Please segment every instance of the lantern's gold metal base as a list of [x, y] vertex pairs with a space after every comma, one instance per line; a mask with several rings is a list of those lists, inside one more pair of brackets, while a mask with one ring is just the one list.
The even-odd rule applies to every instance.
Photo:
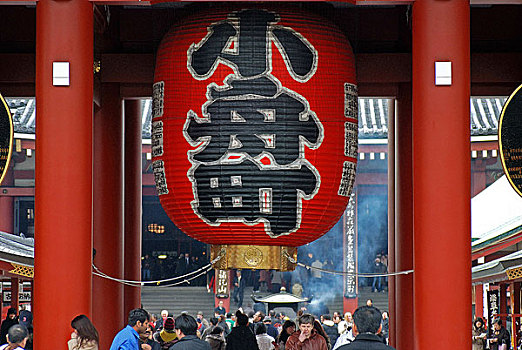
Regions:
[[216, 269], [226, 270], [233, 269], [273, 269], [281, 271], [293, 271], [296, 266], [295, 262], [297, 259], [297, 247], [281, 246], [236, 245], [211, 245], [211, 260], [221, 257], [212, 265]]

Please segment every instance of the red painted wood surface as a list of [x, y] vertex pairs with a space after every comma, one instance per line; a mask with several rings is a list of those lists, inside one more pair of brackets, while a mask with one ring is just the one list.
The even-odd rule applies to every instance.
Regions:
[[[396, 256], [395, 267], [396, 271], [404, 271], [413, 269], [413, 207], [412, 140], [412, 93], [410, 84], [401, 84], [397, 100], [396, 131], [396, 164], [396, 229], [395, 242]], [[396, 348], [406, 350], [413, 350], [414, 340], [410, 322], [414, 318], [413, 299], [413, 274], [396, 276], [396, 305], [397, 315]]]
[[[92, 180], [93, 76], [92, 72], [93, 54], [93, 4], [86, 0], [68, 1], [43, 0], [38, 3], [36, 11], [37, 22], [36, 55], [36, 115], [38, 127], [36, 131], [36, 160], [35, 227], [38, 237], [35, 241], [34, 326], [39, 331], [34, 334], [34, 349], [52, 349], [68, 340], [72, 331], [70, 321], [79, 314], [91, 315], [92, 305]], [[53, 61], [70, 61], [70, 86], [52, 86], [52, 65]], [[50, 322], [48, 318], [52, 314], [61, 316]]]
[[[127, 100], [124, 102], [125, 124], [125, 147], [124, 216], [124, 278], [127, 280], [141, 280], [141, 259], [142, 237], [142, 153], [141, 138], [142, 127], [141, 120], [141, 101], [137, 100]], [[124, 315], [128, 315], [129, 311], [141, 306], [141, 288], [137, 287], [124, 285]]]
[[[413, 6], [412, 31], [413, 37], [413, 180], [414, 224], [414, 306], [415, 314], [413, 332], [415, 336], [415, 350], [445, 349], [457, 346], [463, 349], [471, 348], [471, 339], [469, 335], [471, 308], [471, 245], [469, 112], [470, 82], [470, 3], [459, 1], [418, 0]], [[452, 61], [452, 86], [435, 86], [434, 77], [435, 61]], [[451, 329], [445, 322], [433, 322], [434, 316], [438, 319], [451, 319]], [[433, 334], [445, 334], [434, 338]]]
[[[94, 175], [93, 198], [93, 242], [96, 253], [94, 260], [95, 266], [109, 276], [116, 278], [123, 278], [124, 235], [123, 177], [124, 171], [123, 144], [123, 126], [122, 103], [119, 94], [119, 84], [103, 84], [102, 89], [102, 104], [96, 111], [94, 117], [94, 152], [93, 171]], [[109, 348], [115, 334], [120, 330], [127, 319], [123, 311], [123, 285], [118, 282], [93, 275], [93, 321], [96, 325], [100, 336], [100, 348]], [[107, 310], [111, 310], [112, 316], [107, 318]]]

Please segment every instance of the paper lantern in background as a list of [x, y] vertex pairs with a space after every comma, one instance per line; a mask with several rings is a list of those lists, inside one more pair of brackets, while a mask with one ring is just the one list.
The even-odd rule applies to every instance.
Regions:
[[153, 170], [161, 203], [175, 225], [193, 238], [212, 245], [212, 256], [225, 251], [227, 256], [218, 263], [218, 268], [293, 269], [286, 255], [296, 257], [297, 247], [317, 239], [334, 225], [345, 210], [354, 181], [357, 157], [357, 92], [353, 52], [347, 40], [339, 30], [323, 18], [296, 8], [272, 5], [247, 8], [227, 8], [203, 11], [174, 26], [165, 36], [158, 50], [155, 75], [152, 138]]

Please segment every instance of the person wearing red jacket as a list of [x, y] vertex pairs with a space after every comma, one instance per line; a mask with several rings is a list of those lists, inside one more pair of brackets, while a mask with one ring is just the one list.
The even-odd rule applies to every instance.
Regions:
[[324, 338], [315, 331], [314, 327], [315, 317], [309, 314], [303, 314], [298, 320], [299, 330], [292, 334], [288, 339], [285, 346], [285, 350], [328, 350], [327, 344]]

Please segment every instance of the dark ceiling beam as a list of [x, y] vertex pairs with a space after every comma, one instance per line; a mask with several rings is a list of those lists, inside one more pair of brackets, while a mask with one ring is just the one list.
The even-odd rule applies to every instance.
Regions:
[[522, 71], [521, 67], [522, 57], [522, 53], [474, 53], [471, 57], [471, 79], [473, 83], [482, 83], [493, 84], [515, 82], [522, 82]]
[[101, 83], [153, 83], [154, 69], [154, 54], [101, 54]]
[[[411, 55], [407, 53], [391, 54], [356, 54], [357, 77], [361, 96], [395, 96], [397, 84], [411, 82]], [[472, 95], [507, 95], [522, 82], [522, 70], [519, 65], [522, 60], [522, 53], [473, 53], [471, 59]], [[121, 83], [121, 97], [128, 98], [138, 98], [151, 96], [154, 73], [154, 54], [102, 54], [101, 63], [100, 82], [105, 83]], [[5, 96], [19, 97], [34, 96], [35, 64], [34, 54], [0, 54], [0, 92]]]

